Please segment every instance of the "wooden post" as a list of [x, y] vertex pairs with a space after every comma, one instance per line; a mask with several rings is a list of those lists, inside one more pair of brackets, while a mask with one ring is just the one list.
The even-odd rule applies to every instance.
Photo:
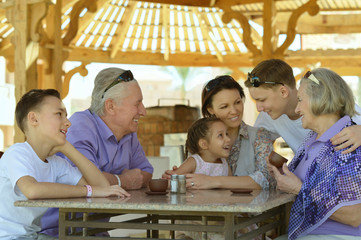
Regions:
[[[37, 61], [39, 54], [39, 36], [38, 31], [39, 27], [39, 23], [44, 16], [45, 18], [47, 7], [47, 0], [39, 0], [32, 4], [27, 2], [29, 0], [13, 0], [14, 5], [8, 8], [6, 12], [9, 20], [15, 28], [14, 35], [12, 41], [15, 47], [14, 59], [15, 67], [14, 66], [15, 74], [14, 73], [15, 81], [15, 97], [18, 102], [23, 94], [32, 89], [38, 87], [37, 74]], [[15, 130], [14, 142], [21, 142], [25, 140], [24, 136], [18, 127], [16, 125]]]

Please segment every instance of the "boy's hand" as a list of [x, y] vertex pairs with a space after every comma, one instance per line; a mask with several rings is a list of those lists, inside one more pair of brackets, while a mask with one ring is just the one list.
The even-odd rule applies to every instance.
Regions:
[[355, 125], [343, 129], [343, 130], [330, 139], [333, 145], [336, 145], [335, 150], [340, 150], [345, 148], [350, 147], [350, 148], [342, 152], [344, 155], [353, 151], [361, 145], [361, 128], [359, 125]]
[[62, 154], [66, 155], [66, 150], [70, 149], [71, 148], [75, 148], [70, 144], [71, 143], [66, 140], [66, 142], [62, 145], [55, 146], [49, 153], [49, 156], [51, 156], [59, 152], [64, 153]]
[[92, 196], [93, 197], [104, 197], [117, 196], [122, 198], [129, 197], [131, 195], [122, 188], [117, 185], [112, 185], [107, 187], [92, 186], [93, 191]]

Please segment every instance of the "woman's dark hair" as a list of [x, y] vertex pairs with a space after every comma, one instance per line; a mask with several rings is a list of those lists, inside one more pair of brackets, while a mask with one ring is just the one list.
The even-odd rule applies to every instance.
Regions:
[[19, 101], [16, 106], [15, 113], [16, 122], [23, 133], [25, 133], [25, 121], [29, 112], [35, 109], [41, 105], [44, 99], [45, 98], [49, 96], [53, 96], [59, 99], [61, 99], [58, 91], [54, 89], [33, 89], [23, 95]]
[[185, 154], [185, 158], [189, 157], [188, 156], [188, 153], [194, 154], [199, 152], [200, 151], [198, 143], [200, 139], [208, 139], [209, 129], [210, 129], [212, 124], [216, 122], [224, 122], [220, 119], [215, 117], [206, 117], [208, 118], [203, 118], [196, 120], [188, 130], [186, 143], [185, 146], [186, 149]]
[[244, 99], [245, 95], [243, 89], [238, 82], [235, 81], [231, 76], [227, 75], [222, 75], [224, 76], [219, 76], [214, 79], [210, 80], [205, 86], [203, 89], [202, 94], [202, 109], [201, 107], [203, 117], [211, 117], [212, 115], [208, 112], [207, 108], [212, 105], [213, 97], [216, 94], [222, 90], [227, 89], [229, 90], [234, 89], [238, 90], [242, 99]]

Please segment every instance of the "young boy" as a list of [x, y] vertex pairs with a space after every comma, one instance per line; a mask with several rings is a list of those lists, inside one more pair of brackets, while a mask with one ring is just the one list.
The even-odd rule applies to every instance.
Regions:
[[[98, 169], [66, 140], [66, 133], [71, 124], [67, 118], [66, 110], [57, 91], [52, 89], [43, 90], [38, 89], [30, 91], [23, 96], [17, 104], [15, 113], [17, 124], [26, 136], [26, 142], [14, 144], [3, 155], [0, 162], [0, 191], [3, 195], [0, 199], [0, 239], [39, 239], [37, 232], [41, 230], [40, 219], [45, 212], [47, 208], [36, 208], [14, 207], [14, 202], [19, 200], [53, 198], [88, 197], [107, 197], [113, 195], [123, 197], [130, 195], [118, 186], [110, 186], [108, 181]], [[69, 158], [79, 168], [74, 168], [64, 159], [53, 154], [60, 151]]]
[[[260, 113], [255, 124], [256, 127], [263, 127], [274, 133], [274, 138], [282, 137], [285, 141], [295, 153], [310, 130], [303, 129], [300, 115], [295, 112], [298, 100], [297, 96], [296, 81], [294, 77], [292, 68], [284, 61], [277, 59], [270, 59], [260, 62], [248, 75], [245, 86], [249, 88], [250, 95], [256, 102], [257, 109]], [[357, 125], [346, 128], [331, 139], [337, 150], [352, 146], [343, 153], [351, 152], [361, 145], [361, 127]], [[351, 119], [359, 125], [361, 124], [361, 115], [356, 115]], [[356, 105], [356, 111], [360, 114], [361, 108]]]

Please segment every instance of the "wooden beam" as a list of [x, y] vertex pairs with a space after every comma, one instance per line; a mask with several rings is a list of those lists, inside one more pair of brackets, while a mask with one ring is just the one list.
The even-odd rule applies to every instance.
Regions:
[[63, 80], [63, 47], [62, 36], [61, 25], [62, 11], [61, 13], [62, 7], [62, 0], [57, 0], [56, 3], [55, 7], [54, 24], [54, 43], [55, 47], [53, 52], [51, 64], [53, 65], [52, 70], [53, 68], [53, 80], [55, 83], [56, 88], [61, 94], [62, 90]]
[[[14, 55], [15, 71], [15, 95], [16, 101], [19, 101], [22, 95], [31, 89], [37, 88], [38, 84], [37, 73], [37, 61], [39, 54], [38, 32], [39, 28], [37, 27], [46, 14], [48, 0], [34, 4], [28, 5], [27, 0], [16, 0], [14, 7], [7, 9], [7, 16], [9, 20], [15, 28], [13, 41], [15, 46], [16, 46]], [[20, 142], [24, 141], [24, 136], [18, 127], [16, 127], [14, 141], [16, 142]]]
[[98, 51], [94, 50], [84, 49], [77, 48], [72, 51], [69, 56], [68, 61], [89, 61], [90, 58], [94, 62], [129, 64], [160, 65], [163, 66], [235, 66], [247, 66], [251, 67], [252, 65], [249, 59], [252, 56], [249, 54], [239, 55], [231, 55], [223, 57], [224, 61], [223, 63], [219, 61], [215, 55], [207, 55], [200, 53], [183, 53], [171, 54], [168, 61], [165, 61], [163, 54], [159, 52], [155, 53], [142, 51], [124, 52], [118, 52], [114, 58], [110, 58], [109, 51]]
[[211, 28], [209, 28], [206, 20], [203, 16], [201, 12], [197, 12], [194, 7], [193, 9], [192, 7], [192, 11], [198, 18], [198, 19], [200, 26], [199, 26], [201, 30], [203, 37], [205, 37], [207, 41], [211, 42], [213, 45], [214, 46], [217, 58], [220, 62], [223, 62], [223, 58], [222, 54], [219, 49], [217, 45], [218, 43], [213, 33]]
[[[167, 61], [169, 60], [170, 48], [169, 44], [170, 40], [169, 31], [169, 16], [168, 5], [164, 4], [162, 6], [162, 17], [163, 21], [162, 23], [162, 27], [164, 30], [164, 35], [165, 33], [164, 40], [165, 45], [164, 48], [164, 60]], [[158, 40], [161, 41], [161, 39]]]
[[263, 29], [264, 31], [263, 38], [262, 59], [259, 59], [259, 61], [272, 58], [273, 57], [274, 47], [275, 47], [274, 42], [274, 36], [276, 35], [275, 26], [276, 8], [275, 3], [273, 0], [269, 0], [264, 2], [263, 13]]
[[[170, 55], [169, 61], [165, 61], [163, 54], [159, 53], [145, 52], [140, 52], [136, 51], [132, 52], [118, 52], [116, 56], [112, 59], [109, 56], [109, 51], [100, 51], [76, 48], [70, 54], [68, 60], [71, 61], [89, 61], [90, 58], [94, 62], [108, 63], [131, 64], [157, 65], [164, 66], [198, 66], [227, 67], [231, 68], [244, 67], [254, 68], [254, 64], [251, 60], [252, 55], [250, 53], [244, 54], [229, 54], [224, 56], [224, 62], [219, 62], [215, 55], [205, 55], [199, 52], [197, 53], [179, 53]], [[305, 67], [320, 62], [321, 66], [334, 68], [336, 67], [340, 67], [340, 62], [344, 66], [361, 68], [361, 49], [355, 49], [351, 50], [339, 50], [334, 52], [329, 50], [307, 51], [304, 53], [301, 51], [295, 52], [287, 50], [285, 59], [292, 67]]]
[[117, 28], [117, 36], [111, 41], [115, 44], [112, 47], [110, 54], [110, 58], [114, 58], [114, 57], [117, 53], [119, 49], [119, 46], [124, 43], [124, 41], [127, 32], [131, 23], [134, 13], [136, 9], [136, 2], [130, 1], [122, 17], [123, 20], [124, 18], [123, 24], [119, 25]]

